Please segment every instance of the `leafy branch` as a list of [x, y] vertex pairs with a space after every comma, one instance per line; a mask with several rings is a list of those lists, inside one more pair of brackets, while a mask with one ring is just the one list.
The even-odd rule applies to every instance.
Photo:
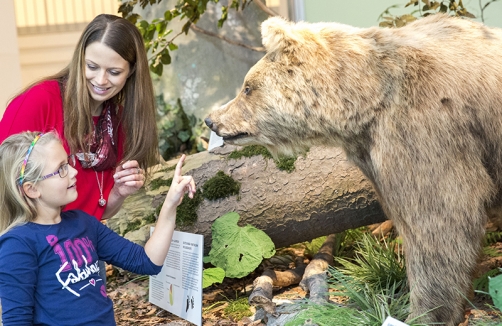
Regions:
[[[252, 47], [243, 43], [235, 41], [215, 33], [203, 29], [195, 25], [203, 14], [205, 13], [209, 2], [218, 3], [220, 0], [178, 0], [174, 8], [165, 11], [162, 19], [156, 18], [150, 22], [144, 19], [138, 14], [134, 12], [134, 8], [138, 5], [144, 10], [147, 6], [152, 6], [160, 4], [163, 0], [127, 0], [121, 4], [118, 11], [127, 19], [136, 25], [142, 34], [147, 52], [152, 53], [149, 59], [150, 65], [150, 70], [157, 75], [161, 76], [163, 72], [163, 66], [171, 63], [171, 57], [170, 52], [179, 48], [174, 41], [182, 34], [188, 34], [189, 29], [218, 38], [228, 43], [246, 48], [255, 51], [265, 51], [260, 47]], [[260, 0], [231, 0], [228, 6], [222, 6], [222, 13], [218, 21], [218, 28], [222, 28], [228, 17], [229, 10], [242, 11], [252, 2], [269, 15], [277, 15]], [[168, 24], [176, 17], [185, 22], [180, 32], [170, 39], [167, 36], [173, 33], [173, 29], [168, 29]]]
[[482, 0], [479, 0], [479, 6], [481, 9], [481, 17], [480, 17], [482, 22], [484, 23], [484, 10], [491, 4], [498, 1], [500, 0], [491, 0], [487, 2], [487, 3], [483, 5], [482, 2]]
[[[472, 13], [467, 10], [463, 4], [462, 0], [431, 1], [429, 0], [411, 0], [404, 6], [407, 7], [412, 5], [418, 8], [411, 13], [400, 16], [392, 15], [389, 10], [398, 7], [395, 5], [388, 8], [379, 16], [379, 20], [384, 20], [378, 24], [381, 27], [401, 27], [415, 20], [419, 17], [425, 17], [432, 14], [441, 13], [445, 13], [451, 15], [470, 18], [477, 18]], [[499, 0], [492, 0], [489, 2], [497, 1]], [[418, 17], [414, 15], [418, 13]]]

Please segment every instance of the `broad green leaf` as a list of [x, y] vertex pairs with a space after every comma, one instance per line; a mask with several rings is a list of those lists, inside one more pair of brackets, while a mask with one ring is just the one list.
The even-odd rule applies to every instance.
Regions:
[[169, 42], [169, 50], [172, 51], [179, 49], [177, 48], [179, 47], [175, 44], [171, 42], [170, 44]]
[[191, 21], [188, 21], [187, 24], [186, 22], [182, 28], [182, 30], [185, 34], [189, 34], [188, 33], [191, 23]]
[[159, 62], [156, 61], [150, 65], [150, 69], [151, 71], [159, 76], [161, 76], [163, 72], [163, 65]]
[[402, 20], [400, 19], [396, 19], [395, 23], [396, 25], [396, 27], [403, 27], [406, 23]]
[[404, 15], [400, 17], [403, 21], [404, 21], [408, 23], [416, 20], [417, 18], [415, 16], [407, 14]]
[[201, 14], [205, 12], [207, 4], [207, 1], [199, 1], [197, 7], [197, 9]]
[[217, 267], [215, 268], [208, 268], [203, 270], [203, 281], [202, 288], [206, 288], [210, 286], [215, 283], [222, 283], [224, 278], [225, 278], [225, 271], [222, 269]]
[[474, 19], [476, 18], [476, 16], [464, 9], [463, 16]]
[[157, 22], [156, 28], [158, 35], [161, 36], [165, 31], [167, 26], [167, 22], [166, 21], [162, 21], [158, 23]]
[[168, 51], [166, 50], [164, 50], [161, 55], [160, 58], [160, 62], [165, 65], [170, 64], [171, 62], [171, 57]]
[[141, 20], [137, 25], [140, 30], [146, 31], [149, 25], [149, 23], [145, 20]]
[[166, 11], [164, 14], [164, 19], [167, 21], [171, 21], [173, 16], [171, 12], [172, 11]]
[[240, 278], [249, 274], [257, 268], [264, 258], [271, 258], [275, 253], [275, 247], [269, 236], [262, 231], [250, 225], [239, 227], [237, 223], [240, 217], [237, 213], [231, 212], [222, 216], [215, 220], [212, 226], [212, 243], [209, 255], [212, 264], [225, 270], [227, 277]]
[[224, 23], [227, 19], [228, 15], [228, 7], [224, 6], [222, 6], [222, 13], [221, 17], [218, 21], [218, 28], [222, 28], [222, 27]]
[[499, 275], [495, 277], [490, 277], [488, 278], [489, 282], [489, 292], [495, 306], [500, 310], [502, 310], [502, 275]]
[[380, 22], [379, 25], [381, 27], [392, 27], [394, 26], [392, 22], [384, 21], [382, 22]]
[[180, 12], [178, 10], [174, 9], [171, 10], [172, 17], [171, 19], [180, 15]]
[[145, 39], [148, 40], [152, 40], [155, 34], [156, 30], [154, 25], [150, 25], [147, 30], [144, 36]]
[[138, 14], [134, 13], [127, 15], [127, 19], [133, 24], [136, 24], [138, 20], [139, 19], [142, 17]]
[[[164, 37], [165, 37], [173, 32], [173, 30], [171, 29], [167, 29], [163, 32], [165, 33], [161, 36]], [[166, 42], [166, 40], [164, 39], [161, 41]]]
[[178, 137], [182, 142], [186, 142], [190, 137], [191, 136], [189, 132], [185, 130], [183, 130], [179, 132], [177, 136], [178, 136]]
[[418, 0], [412, 0], [408, 2], [408, 3], [404, 6], [407, 7], [410, 5], [416, 5], [418, 4]]

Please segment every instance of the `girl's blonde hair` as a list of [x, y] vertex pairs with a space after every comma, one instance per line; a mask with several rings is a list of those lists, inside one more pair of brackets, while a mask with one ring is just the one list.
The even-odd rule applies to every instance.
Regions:
[[[25, 158], [32, 142], [41, 132], [22, 132], [24, 133], [15, 134], [4, 140], [0, 147], [0, 202], [2, 206], [0, 208], [0, 236], [12, 228], [18, 225], [33, 221], [37, 216], [37, 212], [35, 204], [35, 200], [24, 195], [20, 181], [21, 169]], [[21, 183], [30, 182], [35, 182], [40, 178], [44, 165], [44, 159], [43, 146], [53, 141], [60, 141], [59, 137], [53, 132], [49, 132], [42, 135], [39, 140], [35, 143], [31, 153], [28, 158], [24, 173], [24, 177]]]

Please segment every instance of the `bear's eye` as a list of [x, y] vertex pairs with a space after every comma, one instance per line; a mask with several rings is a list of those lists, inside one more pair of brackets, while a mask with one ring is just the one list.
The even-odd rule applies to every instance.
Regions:
[[249, 94], [251, 90], [252, 89], [248, 86], [246, 86], [244, 90], [244, 94], [246, 95], [250, 95]]

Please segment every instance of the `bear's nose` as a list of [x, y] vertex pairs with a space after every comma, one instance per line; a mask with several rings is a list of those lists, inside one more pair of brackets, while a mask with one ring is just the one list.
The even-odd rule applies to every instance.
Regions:
[[210, 128], [212, 128], [213, 124], [213, 123], [209, 117], [208, 117], [204, 120], [206, 125]]

